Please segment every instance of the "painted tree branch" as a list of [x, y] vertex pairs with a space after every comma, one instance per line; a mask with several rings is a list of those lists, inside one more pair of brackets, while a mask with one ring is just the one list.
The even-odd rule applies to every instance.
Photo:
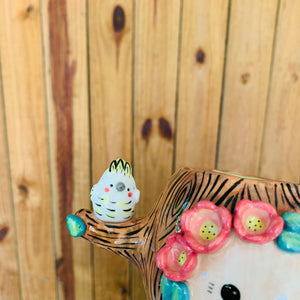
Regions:
[[82, 237], [87, 240], [100, 247], [132, 260], [136, 264], [139, 266], [142, 262], [138, 258], [134, 259], [134, 255], [140, 251], [145, 243], [143, 236], [144, 229], [146, 224], [146, 218], [130, 220], [122, 223], [109, 223], [103, 222], [97, 219], [92, 211], [81, 209], [75, 215], [81, 218], [86, 223], [86, 230]]
[[277, 210], [279, 214], [289, 211], [300, 212], [300, 185], [250, 177], [235, 175], [219, 171], [195, 170], [187, 168], [182, 168], [173, 175], [165, 188], [151, 213], [141, 219], [133, 219], [123, 223], [106, 223], [98, 220], [90, 210], [80, 210], [75, 214], [85, 222], [86, 230], [82, 237], [99, 246], [129, 259], [137, 265], [142, 272], [146, 293], [150, 299], [160, 299], [160, 293], [159, 284], [162, 272], [156, 266], [155, 260], [157, 252], [164, 246], [167, 236], [174, 232], [176, 227], [180, 227], [180, 217], [182, 212], [193, 207], [202, 199], [213, 201], [217, 205], [227, 207], [233, 213], [236, 204], [242, 199], [259, 200], [271, 203]]

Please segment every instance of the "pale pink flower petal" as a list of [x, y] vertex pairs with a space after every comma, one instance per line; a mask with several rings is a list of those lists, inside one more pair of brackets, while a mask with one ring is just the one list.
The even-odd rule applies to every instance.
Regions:
[[260, 201], [252, 201], [245, 199], [243, 199], [236, 205], [235, 210], [233, 224], [234, 229], [236, 234], [243, 240], [260, 244], [264, 244], [278, 237], [283, 229], [284, 223], [283, 219], [277, 215], [276, 209], [270, 204], [266, 202]]

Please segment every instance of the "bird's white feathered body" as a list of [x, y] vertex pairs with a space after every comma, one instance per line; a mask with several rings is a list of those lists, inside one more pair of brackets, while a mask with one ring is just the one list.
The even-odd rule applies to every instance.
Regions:
[[92, 187], [90, 196], [93, 206], [94, 213], [98, 219], [107, 222], [123, 222], [131, 218], [134, 212], [134, 208], [139, 200], [140, 192], [136, 187], [135, 181], [133, 177], [130, 164], [121, 159], [113, 161], [97, 183]]

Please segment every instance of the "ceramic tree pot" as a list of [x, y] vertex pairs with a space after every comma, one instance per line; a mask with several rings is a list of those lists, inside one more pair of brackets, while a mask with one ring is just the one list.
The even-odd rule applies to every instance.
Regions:
[[148, 299], [275, 299], [279, 300], [296, 299], [300, 293], [300, 289], [296, 279], [300, 274], [300, 229], [300, 186], [295, 184], [237, 175], [215, 170], [197, 170], [183, 167], [173, 174], [150, 214], [140, 219], [130, 219], [124, 222], [115, 223], [100, 221], [91, 210], [81, 209], [75, 215], [69, 216], [67, 222], [70, 233], [76, 237], [80, 236], [98, 246], [122, 256], [137, 265], [142, 273], [144, 285]]

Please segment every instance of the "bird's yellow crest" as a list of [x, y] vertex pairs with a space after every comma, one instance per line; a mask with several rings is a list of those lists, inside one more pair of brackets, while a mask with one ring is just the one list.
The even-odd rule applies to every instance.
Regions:
[[132, 171], [131, 167], [129, 163], [122, 159], [117, 159], [112, 161], [109, 168], [109, 172], [115, 172], [115, 173], [119, 172], [123, 172], [125, 176], [131, 177], [132, 175]]

